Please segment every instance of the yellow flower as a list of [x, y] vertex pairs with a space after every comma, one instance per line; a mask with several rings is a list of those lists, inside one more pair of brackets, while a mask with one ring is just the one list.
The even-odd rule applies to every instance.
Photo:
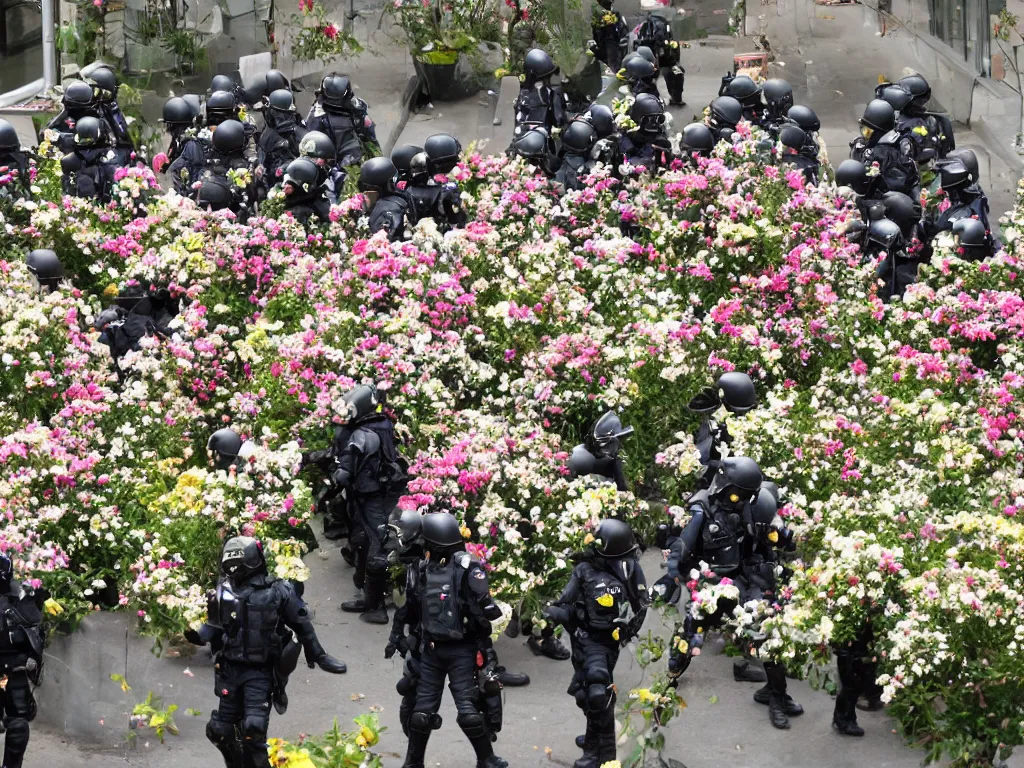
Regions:
[[658, 697], [645, 687], [641, 689], [635, 689], [631, 691], [631, 695], [636, 697], [641, 703], [652, 701], [656, 701]]
[[912, 131], [913, 133], [924, 137], [928, 136], [928, 131], [927, 127], [923, 126], [916, 126]]
[[588, 545], [592, 543], [596, 538], [590, 533], [586, 533], [584, 540], [584, 545]]
[[464, 525], [460, 527], [460, 532], [463, 538], [467, 540], [471, 538], [472, 534], [471, 530], [466, 526]]
[[64, 609], [59, 602], [49, 597], [44, 604], [44, 608], [46, 613], [52, 616], [58, 616], [64, 612]]
[[112, 283], [104, 288], [103, 295], [106, 297], [112, 297], [117, 296], [119, 292], [118, 285]]
[[603, 607], [612, 607], [614, 603], [614, 599], [612, 595], [607, 593], [596, 598], [596, 602]]
[[603, 763], [600, 768], [621, 768], [621, 763], [617, 760], [614, 760]]
[[768, 540], [773, 543], [777, 543], [779, 539], [779, 535], [778, 532], [773, 530], [768, 533]]
[[362, 739], [364, 743], [360, 746], [373, 746], [377, 744], [379, 736], [372, 730], [365, 726], [361, 726], [360, 734], [357, 740]]
[[687, 653], [689, 647], [687, 641], [681, 637], [676, 638], [676, 647], [679, 652], [684, 654]]
[[306, 750], [301, 752], [290, 755], [289, 760], [286, 764], [286, 768], [317, 768], [311, 760]]
[[616, 641], [619, 641], [620, 637], [620, 629], [617, 627], [613, 630], [612, 635], [612, 639]]

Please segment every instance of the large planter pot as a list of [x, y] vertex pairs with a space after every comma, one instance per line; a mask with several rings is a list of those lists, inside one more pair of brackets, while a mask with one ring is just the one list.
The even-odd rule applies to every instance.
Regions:
[[[460, 67], [460, 60], [450, 64], [431, 64], [414, 59], [416, 70], [423, 88], [429, 96], [432, 101], [445, 102], [457, 101], [472, 96], [479, 89], [471, 75], [472, 67]], [[468, 77], [465, 72], [470, 72]]]

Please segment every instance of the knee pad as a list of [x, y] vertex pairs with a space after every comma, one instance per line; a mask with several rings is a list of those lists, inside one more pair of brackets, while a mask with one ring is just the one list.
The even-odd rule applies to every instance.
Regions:
[[576, 704], [581, 710], [585, 711], [588, 709], [587, 698], [587, 693], [584, 688], [580, 688], [573, 694]]
[[415, 691], [415, 687], [411, 679], [407, 676], [403, 675], [396, 685], [396, 690], [398, 694], [404, 697], [410, 695]]
[[269, 726], [269, 716], [263, 715], [247, 715], [243, 721], [241, 730], [242, 736], [245, 741], [253, 741], [260, 742], [265, 741]]
[[214, 710], [211, 714], [211, 717], [207, 724], [206, 731], [207, 738], [215, 745], [229, 744], [234, 741], [236, 737], [234, 724], [231, 722], [220, 720], [218, 711]]
[[607, 686], [611, 681], [611, 676], [609, 670], [603, 667], [590, 667], [585, 670], [585, 679], [587, 684], [592, 686], [599, 684]]
[[442, 723], [442, 719], [440, 715], [417, 711], [412, 713], [410, 720], [410, 729], [419, 732], [428, 732], [432, 730], [440, 729]]
[[472, 739], [481, 737], [486, 735], [486, 727], [484, 719], [482, 715], [478, 713], [459, 713], [457, 716], [457, 723], [466, 735], [468, 737]]
[[589, 712], [602, 712], [609, 708], [613, 700], [613, 690], [608, 684], [592, 684], [588, 686], [587, 695], [587, 703]]
[[6, 734], [5, 749], [14, 754], [23, 754], [25, 751], [29, 742], [30, 730], [29, 722], [25, 719], [20, 717], [16, 717], [6, 721]]

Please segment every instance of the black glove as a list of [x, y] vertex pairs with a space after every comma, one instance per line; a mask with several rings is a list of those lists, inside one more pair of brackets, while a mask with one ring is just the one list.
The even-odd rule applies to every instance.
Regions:
[[[336, 659], [326, 652], [324, 652], [314, 660], [315, 665], [321, 669], [332, 674], [342, 674], [346, 672], [347, 668], [344, 662]], [[313, 664], [308, 665], [312, 668]]]
[[205, 646], [206, 642], [203, 640], [198, 631], [192, 628], [187, 628], [184, 633], [185, 640], [194, 645], [201, 646]]

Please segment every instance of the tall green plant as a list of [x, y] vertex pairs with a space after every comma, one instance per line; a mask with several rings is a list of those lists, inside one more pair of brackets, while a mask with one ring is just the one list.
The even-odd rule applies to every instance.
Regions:
[[583, 0], [541, 0], [541, 16], [546, 20], [547, 38], [546, 50], [565, 76], [572, 76], [581, 73], [590, 58], [586, 43], [591, 39], [592, 33], [589, 14], [584, 14]]

